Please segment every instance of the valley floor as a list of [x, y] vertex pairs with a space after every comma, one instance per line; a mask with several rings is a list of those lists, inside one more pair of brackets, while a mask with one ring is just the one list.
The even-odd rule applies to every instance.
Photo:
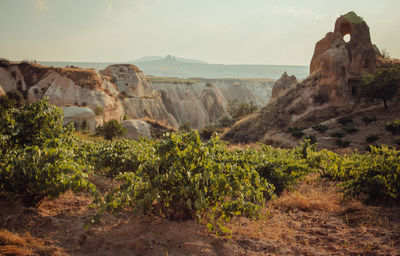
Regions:
[[335, 183], [323, 181], [318, 175], [310, 175], [291, 191], [285, 192], [278, 199], [266, 206], [261, 219], [255, 220], [236, 218], [228, 226], [233, 232], [231, 237], [219, 237], [208, 232], [204, 225], [191, 221], [170, 221], [148, 215], [133, 217], [127, 213], [106, 216], [102, 225], [94, 225], [85, 230], [84, 226], [95, 211], [89, 207], [91, 199], [84, 195], [76, 195], [70, 192], [54, 200], [45, 200], [38, 209], [24, 208], [16, 205], [12, 206], [0, 202], [0, 255], [211, 255], [400, 255], [400, 208], [394, 207], [365, 206], [356, 199], [344, 198]]

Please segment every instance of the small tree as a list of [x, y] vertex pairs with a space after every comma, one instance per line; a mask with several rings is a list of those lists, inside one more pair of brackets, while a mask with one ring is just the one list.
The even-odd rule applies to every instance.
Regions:
[[228, 113], [230, 114], [233, 119], [239, 119], [254, 112], [258, 110], [258, 108], [252, 101], [249, 103], [239, 103], [237, 99], [236, 99], [232, 101], [229, 101], [227, 108]]
[[400, 66], [395, 66], [397, 67], [384, 68], [376, 70], [374, 73], [363, 76], [360, 86], [360, 96], [369, 99], [374, 99], [383, 100], [384, 104], [384, 108], [387, 109], [387, 101], [391, 100], [399, 95], [400, 89]]
[[127, 130], [123, 127], [123, 125], [118, 122], [118, 121], [114, 119], [105, 123], [101, 126], [97, 128], [97, 130], [96, 134], [104, 137], [105, 139], [110, 140], [118, 136], [122, 136], [122, 135], [126, 134]]

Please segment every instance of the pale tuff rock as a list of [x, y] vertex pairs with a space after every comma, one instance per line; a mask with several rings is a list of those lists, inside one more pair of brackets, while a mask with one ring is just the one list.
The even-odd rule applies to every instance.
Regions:
[[88, 130], [94, 132], [96, 128], [96, 122], [95, 113], [89, 108], [68, 106], [70, 107], [64, 107], [62, 108], [64, 115], [64, 121], [63, 119], [64, 124], [69, 124], [70, 122], [74, 122], [75, 124], [75, 128], [78, 130]]

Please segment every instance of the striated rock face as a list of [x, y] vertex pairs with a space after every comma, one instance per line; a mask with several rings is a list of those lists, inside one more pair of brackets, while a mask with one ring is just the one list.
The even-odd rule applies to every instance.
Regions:
[[126, 120], [122, 122], [122, 125], [126, 128], [127, 132], [128, 133], [124, 136], [127, 138], [134, 139], [136, 140], [142, 137], [151, 138], [151, 134], [150, 129], [151, 129], [151, 125], [145, 121], [139, 120]]
[[[316, 44], [315, 51], [310, 66], [311, 75], [297, 85], [293, 86], [295, 79], [283, 74], [281, 81], [277, 81], [273, 91], [273, 98], [269, 103], [258, 112], [247, 118], [238, 122], [224, 134], [223, 138], [231, 141], [238, 142], [260, 141], [278, 146], [294, 146], [297, 142], [288, 133], [288, 127], [295, 127], [308, 128], [312, 125], [328, 120], [351, 111], [353, 107], [353, 86], [360, 81], [362, 75], [372, 72], [376, 69], [376, 60], [375, 51], [370, 39], [369, 28], [363, 19], [357, 16], [353, 11], [338, 18], [335, 24], [335, 31], [328, 34]], [[293, 88], [279, 97], [274, 98], [279, 92], [280, 87], [286, 88], [284, 80], [289, 82]], [[343, 37], [348, 34], [352, 37], [347, 43]], [[288, 81], [293, 79], [293, 84]]]
[[5, 92], [16, 90], [20, 91], [29, 103], [48, 96], [50, 102], [65, 109], [66, 117], [66, 122], [74, 121], [80, 129], [82, 125], [92, 131], [104, 122], [114, 119], [121, 121], [126, 116], [131, 119], [139, 119], [146, 118], [154, 120], [167, 127], [177, 129], [181, 124], [189, 122], [194, 129], [200, 129], [215, 122], [224, 116], [228, 116], [226, 108], [229, 101], [236, 99], [240, 102], [253, 102], [260, 107], [267, 102], [270, 94], [270, 81], [259, 80], [255, 81], [235, 79], [196, 79], [194, 83], [168, 82], [151, 84], [145, 75], [134, 65], [125, 64], [111, 65], [99, 72], [90, 69], [70, 68], [53, 68], [30, 63], [12, 63], [6, 67], [0, 67], [0, 83]]
[[[328, 85], [335, 91], [330, 96], [330, 101], [338, 103], [350, 103], [354, 85], [358, 83], [364, 74], [373, 72], [376, 68], [376, 56], [373, 44], [371, 42], [369, 28], [365, 21], [353, 12], [349, 13], [338, 18], [335, 24], [334, 32], [329, 32], [325, 37], [316, 44], [314, 54], [311, 61], [310, 68], [310, 73], [313, 74], [320, 72], [322, 76], [320, 84]], [[343, 37], [350, 34], [350, 42], [345, 42]]]
[[271, 99], [269, 100], [273, 100], [286, 94], [287, 92], [288, 91], [294, 88], [298, 85], [298, 81], [296, 77], [293, 75], [294, 76], [290, 76], [285, 72], [284, 72], [279, 80], [276, 81], [274, 85], [272, 90]]

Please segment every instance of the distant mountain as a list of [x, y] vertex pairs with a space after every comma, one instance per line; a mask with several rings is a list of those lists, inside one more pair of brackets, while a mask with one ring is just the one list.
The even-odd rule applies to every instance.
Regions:
[[182, 58], [169, 55], [165, 57], [157, 56], [146, 56], [139, 59], [135, 60], [131, 62], [132, 64], [145, 62], [160, 61], [175, 61], [187, 63], [208, 64], [206, 62], [194, 59]]

